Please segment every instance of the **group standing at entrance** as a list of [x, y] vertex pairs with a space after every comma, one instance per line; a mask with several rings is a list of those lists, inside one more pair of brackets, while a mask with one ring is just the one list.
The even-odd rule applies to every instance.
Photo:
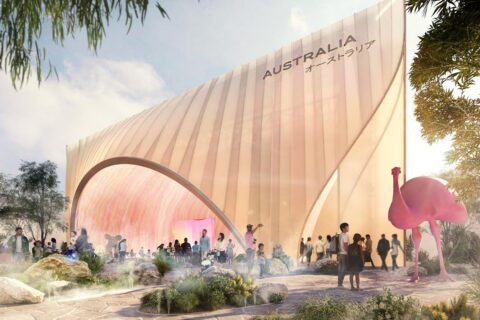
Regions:
[[[310, 236], [305, 243], [302, 237], [299, 248], [300, 256], [300, 264], [306, 263], [310, 267], [313, 250], [315, 250], [317, 261], [326, 258], [336, 255], [338, 275], [338, 287], [343, 287], [345, 275], [349, 274], [351, 290], [360, 290], [360, 273], [363, 269], [366, 262], [371, 263], [372, 269], [376, 268], [372, 258], [373, 248], [373, 242], [371, 236], [368, 234], [363, 237], [358, 233], [354, 234], [352, 241], [350, 241], [349, 234], [349, 224], [345, 222], [340, 225], [340, 232], [334, 236], [327, 235], [325, 242], [320, 235], [314, 245]], [[393, 234], [390, 242], [383, 233], [377, 245], [376, 252], [380, 257], [382, 262], [381, 269], [388, 271], [386, 260], [390, 252], [392, 260], [392, 271], [398, 269], [397, 258], [400, 250], [404, 251], [399, 240], [397, 234]]]

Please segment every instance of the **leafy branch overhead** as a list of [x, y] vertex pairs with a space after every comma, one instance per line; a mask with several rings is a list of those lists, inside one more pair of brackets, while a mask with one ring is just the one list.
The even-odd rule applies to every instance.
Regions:
[[[455, 166], [458, 176], [454, 187], [464, 201], [471, 197], [479, 198], [480, 190], [480, 102], [478, 91], [480, 76], [480, 0], [407, 0], [406, 5], [409, 12], [421, 12], [426, 13], [428, 9], [433, 10], [433, 21], [426, 33], [422, 36], [409, 73], [411, 83], [416, 91], [415, 100], [416, 107], [415, 116], [422, 126], [422, 134], [430, 144], [448, 137], [452, 142], [452, 147], [447, 156], [447, 160]], [[473, 96], [471, 93], [476, 86], [477, 91]]]
[[[33, 71], [36, 75], [37, 81], [41, 82], [44, 75], [44, 70], [47, 66], [46, 78], [56, 73], [55, 68], [48, 59], [46, 49], [42, 44], [47, 38], [57, 45], [63, 45], [65, 39], [69, 37], [73, 38], [77, 33], [85, 31], [87, 36], [88, 48], [96, 52], [106, 34], [106, 28], [112, 20], [123, 20], [129, 31], [134, 20], [139, 20], [143, 25], [149, 5], [149, 0], [31, 0], [27, 1], [21, 0], [0, 0], [0, 70], [9, 73], [12, 83], [15, 88], [25, 83], [29, 78]], [[157, 1], [155, 5], [164, 19], [168, 17], [167, 12]]]

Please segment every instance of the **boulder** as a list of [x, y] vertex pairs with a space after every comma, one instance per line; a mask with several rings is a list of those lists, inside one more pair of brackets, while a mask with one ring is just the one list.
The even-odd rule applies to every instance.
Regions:
[[[418, 268], [418, 272], [419, 276], [427, 276], [428, 274], [428, 272], [424, 267], [420, 266]], [[415, 271], [415, 266], [412, 266], [407, 269], [407, 275], [409, 276], [413, 276]]]
[[234, 270], [222, 268], [217, 266], [212, 266], [201, 272], [202, 276], [206, 277], [206, 278], [218, 276], [224, 276], [232, 279], [236, 277], [236, 273]]
[[18, 280], [6, 277], [0, 277], [0, 305], [7, 305], [25, 303], [42, 303], [45, 294], [29, 286]]
[[268, 273], [271, 275], [281, 275], [288, 274], [289, 272], [288, 268], [282, 260], [276, 258], [272, 258], [274, 259], [269, 260], [267, 265], [268, 267]]
[[325, 258], [325, 259], [318, 260], [316, 263], [316, 271], [321, 274], [334, 275], [338, 274], [337, 262], [329, 258]]
[[272, 294], [278, 294], [283, 296], [285, 301], [288, 296], [288, 289], [286, 285], [279, 283], [263, 283], [256, 288], [256, 297], [263, 303], [269, 303], [269, 299]]
[[74, 287], [74, 284], [71, 282], [63, 280], [59, 280], [57, 281], [53, 281], [48, 283], [47, 286], [47, 290], [49, 290], [49, 292], [58, 292], [71, 289]]
[[144, 262], [134, 267], [132, 271], [130, 272], [130, 276], [133, 278], [134, 282], [139, 283], [143, 285], [155, 285], [160, 284], [161, 280], [161, 276], [157, 268], [154, 263], [148, 262]]
[[64, 280], [73, 282], [84, 283], [93, 282], [94, 279], [90, 270], [86, 262], [71, 259], [66, 256], [58, 254], [54, 254], [42, 259], [31, 266], [24, 272], [31, 278], [44, 278], [49, 276], [54, 278], [57, 280]]

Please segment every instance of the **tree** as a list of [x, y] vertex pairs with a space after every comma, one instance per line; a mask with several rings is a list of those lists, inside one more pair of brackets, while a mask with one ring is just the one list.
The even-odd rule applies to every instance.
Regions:
[[[22, 85], [30, 76], [34, 68], [39, 84], [44, 76], [44, 66], [47, 62], [46, 47], [41, 43], [48, 39], [52, 40], [54, 44], [62, 45], [66, 37], [73, 37], [81, 31], [86, 30], [88, 48], [96, 52], [106, 33], [106, 28], [112, 19], [118, 20], [123, 19], [129, 31], [134, 20], [139, 20], [143, 24], [149, 4], [149, 0], [33, 0], [29, 1], [11, 0], [0, 0], [0, 69], [9, 73], [13, 86]], [[53, 73], [57, 74], [55, 68], [49, 60], [47, 78]], [[163, 17], [168, 17], [167, 13], [157, 1], [156, 6]], [[44, 35], [43, 31], [48, 31], [48, 36]]]
[[447, 156], [447, 160], [454, 165], [457, 176], [448, 182], [463, 201], [469, 201], [480, 194], [480, 100], [477, 94], [474, 98], [468, 94], [468, 89], [474, 87], [480, 76], [480, 1], [474, 0], [407, 0], [406, 4], [408, 12], [417, 12], [423, 10], [424, 15], [429, 7], [433, 7], [433, 22], [429, 29], [420, 39], [419, 45], [409, 73], [411, 83], [416, 91], [415, 100], [416, 107], [415, 112], [416, 119], [422, 124], [422, 134], [430, 144], [448, 137], [452, 139], [452, 147]]
[[52, 161], [47, 161], [42, 163], [30, 162], [22, 162], [19, 169], [21, 173], [12, 180], [12, 186], [10, 192], [10, 199], [8, 217], [5, 221], [7, 225], [15, 226], [18, 225], [25, 229], [25, 231], [29, 232], [33, 240], [39, 240], [44, 244], [48, 235], [52, 233], [55, 228], [65, 230], [64, 215], [67, 203], [67, 199], [62, 194], [57, 191], [58, 184], [57, 167]]

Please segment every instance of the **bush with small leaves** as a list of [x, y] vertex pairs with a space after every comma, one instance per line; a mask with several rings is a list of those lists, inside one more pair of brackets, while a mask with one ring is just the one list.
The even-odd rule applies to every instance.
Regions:
[[366, 302], [364, 312], [365, 319], [379, 320], [390, 319], [406, 320], [415, 319], [419, 317], [421, 310], [420, 305], [416, 299], [410, 297], [406, 297], [402, 295], [393, 295], [390, 289], [384, 289], [383, 294], [372, 297]]
[[468, 304], [468, 300], [467, 295], [463, 294], [456, 298], [452, 299], [450, 303], [442, 302], [436, 305], [422, 307], [422, 316], [428, 319], [440, 320], [455, 319], [473, 320], [480, 319], [480, 311], [478, 307]]
[[269, 302], [275, 304], [280, 304], [284, 303], [285, 298], [282, 294], [276, 293], [272, 293], [269, 297]]
[[310, 299], [300, 305], [297, 309], [297, 311], [293, 319], [298, 320], [320, 320], [343, 319], [347, 319], [348, 315], [348, 309], [349, 303], [339, 300], [328, 297], [320, 300], [314, 299]]

